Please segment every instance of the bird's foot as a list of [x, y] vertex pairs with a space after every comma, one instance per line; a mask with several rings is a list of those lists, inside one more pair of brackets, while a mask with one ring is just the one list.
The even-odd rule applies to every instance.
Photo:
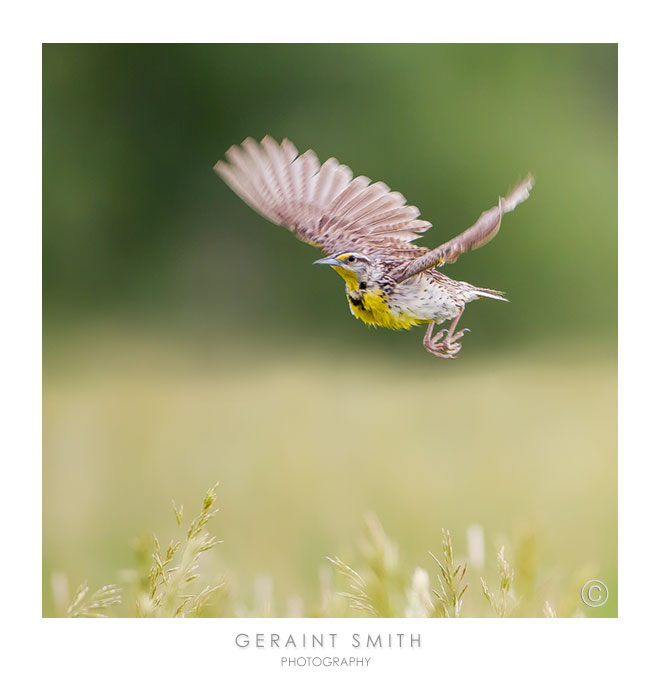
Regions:
[[442, 329], [431, 338], [424, 338], [424, 346], [430, 353], [439, 358], [454, 359], [456, 355], [460, 352], [462, 345], [458, 341], [465, 333], [470, 331], [467, 327], [450, 335], [448, 329]]

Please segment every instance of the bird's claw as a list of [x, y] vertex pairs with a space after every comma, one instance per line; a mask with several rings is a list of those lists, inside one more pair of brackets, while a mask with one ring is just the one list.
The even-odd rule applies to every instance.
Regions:
[[426, 349], [436, 357], [452, 359], [461, 351], [461, 344], [453, 340], [448, 341], [446, 340], [441, 341], [434, 338], [425, 344]]
[[454, 345], [446, 345], [443, 344], [435, 346], [426, 346], [427, 351], [437, 357], [447, 359], [455, 359], [456, 355], [460, 352], [461, 346], [460, 344]]
[[430, 353], [439, 358], [454, 359], [456, 355], [460, 352], [462, 345], [457, 341], [467, 332], [471, 329], [465, 328], [448, 337], [448, 329], [442, 329], [431, 338], [425, 346]]

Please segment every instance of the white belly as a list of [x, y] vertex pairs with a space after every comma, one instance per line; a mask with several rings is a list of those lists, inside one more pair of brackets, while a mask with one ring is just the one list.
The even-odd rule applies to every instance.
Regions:
[[434, 321], [439, 323], [445, 320], [456, 317], [462, 311], [464, 304], [456, 295], [440, 285], [421, 276], [406, 281], [398, 286], [395, 292], [390, 295], [388, 303], [394, 312], [412, 316], [423, 321]]

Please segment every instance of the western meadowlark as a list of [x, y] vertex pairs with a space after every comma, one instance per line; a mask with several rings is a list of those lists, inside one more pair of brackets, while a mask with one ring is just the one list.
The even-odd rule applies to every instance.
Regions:
[[[274, 223], [288, 228], [301, 240], [322, 249], [328, 256], [313, 263], [331, 266], [343, 279], [349, 306], [353, 315], [367, 324], [394, 329], [407, 329], [420, 324], [428, 324], [423, 343], [429, 352], [440, 358], [454, 358], [461, 348], [460, 340], [468, 329], [455, 330], [467, 303], [480, 298], [508, 301], [502, 292], [451, 279], [436, 269], [446, 263], [454, 263], [461, 254], [486, 244], [497, 234], [503, 214], [511, 211], [529, 196], [534, 178], [528, 176], [494, 207], [482, 213], [475, 224], [453, 239], [432, 250], [411, 243], [432, 225], [427, 221], [418, 219], [420, 213], [417, 207], [407, 205], [404, 197], [384, 184], [362, 176], [354, 178], [351, 170], [331, 157], [321, 166], [315, 153], [309, 150], [300, 156], [294, 145], [286, 139], [280, 144], [267, 135], [259, 144], [249, 137], [239, 146], [232, 146], [226, 154], [229, 163], [218, 161], [214, 169], [248, 205]], [[449, 327], [433, 334], [434, 325], [450, 319]]]

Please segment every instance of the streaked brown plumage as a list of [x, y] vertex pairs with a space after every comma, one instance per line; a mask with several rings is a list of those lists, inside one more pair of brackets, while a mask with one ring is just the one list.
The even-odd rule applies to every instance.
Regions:
[[[505, 300], [503, 293], [452, 280], [436, 269], [443, 264], [455, 262], [461, 254], [486, 244], [498, 233], [502, 216], [527, 198], [534, 181], [529, 175], [493, 208], [483, 213], [472, 227], [433, 250], [412, 243], [432, 225], [420, 219], [417, 207], [407, 205], [404, 197], [381, 182], [373, 183], [363, 175], [354, 178], [350, 169], [331, 157], [322, 166], [312, 150], [300, 155], [294, 145], [285, 139], [280, 145], [267, 135], [259, 144], [251, 138], [229, 149], [226, 156], [229, 163], [218, 161], [214, 169], [245, 202], [272, 222], [287, 227], [300, 239], [323, 250], [329, 257], [315, 262], [332, 266], [344, 279], [351, 312], [367, 324], [397, 329], [428, 323], [424, 344], [428, 351], [441, 358], [453, 358], [461, 347], [459, 340], [466, 330], [456, 331], [456, 326], [467, 302], [481, 297]], [[450, 328], [433, 335], [433, 325], [451, 318]]]

